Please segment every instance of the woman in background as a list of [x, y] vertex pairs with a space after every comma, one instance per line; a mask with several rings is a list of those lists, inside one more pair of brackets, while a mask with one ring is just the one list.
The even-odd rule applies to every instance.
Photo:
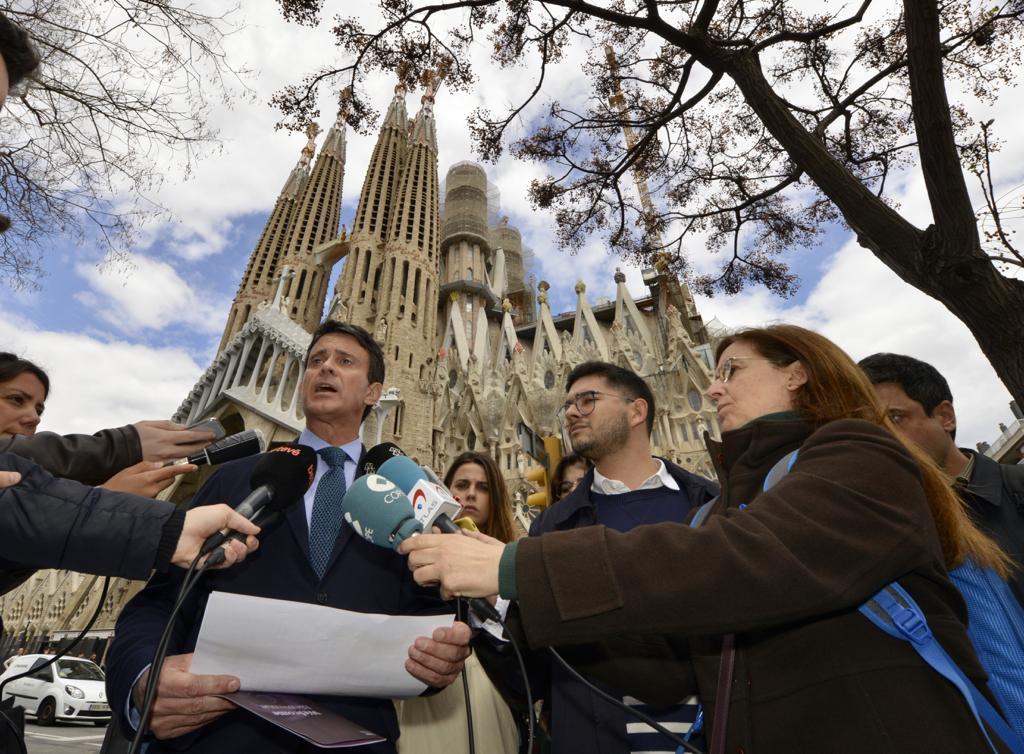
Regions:
[[549, 497], [552, 504], [564, 498], [574, 490], [592, 465], [589, 460], [577, 453], [571, 453], [562, 457], [557, 464], [549, 484]]
[[[468, 730], [464, 684], [457, 680], [438, 694], [395, 701], [401, 734], [397, 744], [399, 754], [461, 754], [469, 752]], [[468, 450], [456, 457], [444, 475], [444, 483], [463, 506], [463, 517], [471, 519], [479, 531], [504, 543], [517, 539], [513, 523], [511, 503], [504, 480], [496, 463], [489, 455]], [[514, 716], [473, 653], [465, 662], [463, 682], [468, 683], [475, 749], [480, 754], [516, 754], [519, 750], [519, 734]]]

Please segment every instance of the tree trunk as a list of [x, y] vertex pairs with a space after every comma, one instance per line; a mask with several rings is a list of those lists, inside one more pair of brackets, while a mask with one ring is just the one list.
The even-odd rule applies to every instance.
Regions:
[[[748, 104], [791, 158], [838, 208], [849, 225], [857, 234], [858, 241], [905, 281], [941, 302], [968, 327], [997, 373], [1019, 405], [1024, 405], [1024, 283], [1002, 276], [980, 249], [973, 212], [970, 216], [970, 227], [965, 229], [962, 198], [956, 210], [947, 209], [939, 216], [950, 221], [950, 232], [932, 227], [922, 232], [875, 195], [798, 122], [764, 77], [756, 57], [742, 53], [725, 53], [704, 62], [714, 70], [722, 69], [736, 82]], [[935, 201], [950, 190], [938, 184]], [[958, 161], [956, 179], [964, 181]]]

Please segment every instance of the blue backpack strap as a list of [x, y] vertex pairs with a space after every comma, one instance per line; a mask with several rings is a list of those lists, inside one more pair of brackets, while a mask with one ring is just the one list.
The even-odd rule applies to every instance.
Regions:
[[696, 528], [702, 525], [707, 518], [714, 504], [718, 500], [718, 496], [716, 496], [699, 507], [691, 520], [689, 524], [691, 528]]
[[908, 642], [929, 666], [953, 684], [963, 697], [976, 720], [992, 751], [998, 752], [989, 735], [985, 725], [989, 726], [1014, 754], [1024, 754], [1024, 742], [1009, 726], [1001, 715], [948, 655], [935, 638], [927, 623], [924, 613], [907, 592], [895, 581], [859, 607], [860, 612], [889, 635]]
[[797, 458], [799, 453], [799, 448], [787, 454], [777, 461], [768, 472], [763, 485], [763, 490], [767, 492], [772, 487], [786, 475], [791, 469]]
[[[776, 462], [770, 470], [762, 488], [766, 491], [787, 474], [792, 467], [799, 452], [799, 448], [786, 455]], [[718, 500], [718, 496], [699, 507], [691, 520], [690, 527], [695, 528], [701, 526], [706, 520], [714, 504]], [[742, 509], [747, 508], [745, 504], [738, 507]]]

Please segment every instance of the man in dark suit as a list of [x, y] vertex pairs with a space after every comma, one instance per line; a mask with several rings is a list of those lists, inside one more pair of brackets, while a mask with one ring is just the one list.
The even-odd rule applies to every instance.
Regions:
[[[238, 679], [228, 676], [199, 676], [188, 671], [208, 595], [213, 590], [310, 603], [363, 612], [390, 614], [425, 614], [451, 612], [435, 591], [416, 587], [401, 556], [363, 541], [342, 519], [340, 499], [359, 471], [364, 450], [357, 434], [361, 421], [380, 397], [385, 368], [381, 348], [363, 328], [327, 320], [315, 332], [307, 355], [302, 394], [307, 423], [297, 442], [312, 447], [320, 455], [316, 476], [302, 504], [289, 507], [282, 523], [264, 528], [259, 549], [249, 558], [248, 567], [224, 579], [220, 574], [207, 575], [180, 612], [168, 658], [159, 677], [151, 725], [156, 740], [147, 751], [244, 752], [251, 754], [316, 751], [295, 737], [215, 696], [238, 689]], [[111, 704], [128, 719], [124, 724], [130, 730], [150, 679], [148, 667], [179, 588], [180, 575], [155, 579], [126, 606], [119, 619], [108, 659], [107, 682]], [[431, 687], [444, 687], [456, 679], [468, 650], [469, 628], [457, 623], [415, 643], [405, 666], [410, 673]], [[317, 700], [346, 717], [390, 740], [365, 749], [368, 753], [393, 753], [399, 730], [390, 699], [318, 696]], [[192, 506], [223, 500], [235, 506], [251, 491], [249, 481], [256, 457], [223, 466], [197, 493]]]

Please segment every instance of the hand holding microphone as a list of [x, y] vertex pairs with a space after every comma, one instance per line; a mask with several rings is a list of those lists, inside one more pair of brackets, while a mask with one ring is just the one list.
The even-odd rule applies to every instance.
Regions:
[[256, 536], [260, 531], [260, 527], [256, 525], [227, 505], [220, 504], [209, 506], [202, 506], [186, 512], [184, 525], [171, 561], [176, 565], [187, 568], [195, 557], [199, 554], [203, 543], [211, 536], [224, 529], [230, 529], [240, 533], [238, 537], [226, 543], [222, 549], [217, 551], [220, 555], [214, 564], [212, 556], [210, 567], [227, 567], [242, 561], [246, 556], [257, 548], [259, 543]]
[[[276, 518], [281, 512], [301, 499], [314, 480], [317, 464], [317, 454], [307, 446], [293, 443], [277, 447], [263, 455], [254, 469], [250, 479], [252, 491], [233, 511], [245, 520], [263, 525]], [[221, 527], [231, 531], [219, 531], [206, 538], [201, 550], [201, 554], [212, 553], [209, 560], [210, 565], [217, 565], [225, 559], [228, 553], [223, 549], [211, 552], [223, 545], [231, 546], [232, 540], [241, 540], [248, 531], [233, 526]]]
[[243, 431], [215, 441], [186, 457], [166, 461], [168, 465], [178, 465], [189, 464], [193, 466], [216, 465], [243, 458], [263, 452], [266, 448], [265, 438], [261, 431], [257, 429]]
[[[457, 537], [421, 534], [428, 527], [436, 526], [447, 533], [462, 533], [448, 515], [454, 505], [456, 516], [461, 507], [444, 488], [427, 481], [424, 473], [408, 457], [398, 456], [381, 465], [380, 470], [390, 476], [371, 474], [358, 478], [347, 492], [343, 501], [344, 518], [360, 536], [375, 544], [397, 550], [405, 554], [423, 549], [417, 543], [421, 541], [460, 540], [497, 552], [499, 562], [503, 544], [476, 532]], [[497, 593], [496, 564], [493, 589], [479, 594], [452, 589], [438, 578], [433, 577], [434, 569], [420, 573], [421, 566], [434, 564], [420, 562], [425, 556], [419, 555], [408, 563], [418, 584], [425, 585], [440, 583], [447, 594], [457, 596], [489, 596]], [[481, 599], [471, 599], [470, 608], [486, 619], [498, 620], [499, 616], [491, 605]], [[412, 502], [406, 492], [413, 496]]]
[[[461, 536], [449, 536], [445, 534], [426, 534], [405, 540], [398, 548], [399, 552], [408, 556], [409, 566], [417, 583], [423, 585], [439, 584], [443, 595], [474, 598], [485, 598], [499, 593], [498, 573], [502, 555], [506, 545], [498, 540], [478, 532], [464, 531]], [[493, 620], [495, 613], [494, 608], [481, 599], [471, 599], [470, 603], [474, 610]], [[485, 604], [491, 610], [477, 609], [479, 603]]]

